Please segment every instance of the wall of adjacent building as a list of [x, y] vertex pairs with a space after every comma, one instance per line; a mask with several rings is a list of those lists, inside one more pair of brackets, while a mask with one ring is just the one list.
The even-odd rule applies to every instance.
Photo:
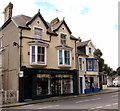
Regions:
[[2, 61], [3, 69], [3, 86], [4, 90], [18, 90], [18, 81], [19, 65], [19, 47], [15, 46], [13, 46], [13, 42], [14, 42], [18, 43], [19, 46], [19, 44], [19, 31], [13, 22], [11, 22], [2, 30], [3, 36], [2, 41], [3, 49], [4, 49], [2, 53], [3, 63]]

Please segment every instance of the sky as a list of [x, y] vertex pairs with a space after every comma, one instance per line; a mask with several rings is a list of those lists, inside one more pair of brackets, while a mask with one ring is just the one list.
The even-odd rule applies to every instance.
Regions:
[[64, 18], [73, 35], [76, 37], [80, 37], [83, 41], [89, 40], [91, 39], [96, 48], [98, 48], [102, 51], [103, 55], [102, 58], [104, 58], [106, 64], [115, 70], [117, 69], [118, 65], [118, 16], [118, 3], [120, 0], [23, 0], [0, 0], [0, 27], [4, 22], [4, 16], [3, 11], [4, 13], [4, 9], [8, 4], [9, 2], [13, 3], [13, 16], [20, 15], [18, 14], [23, 14], [31, 17], [35, 15], [38, 11], [40, 8], [40, 11], [44, 19], [48, 22], [52, 20], [57, 17], [61, 20]]

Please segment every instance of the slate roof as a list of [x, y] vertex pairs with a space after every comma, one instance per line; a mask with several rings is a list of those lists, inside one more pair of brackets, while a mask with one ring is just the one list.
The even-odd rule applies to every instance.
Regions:
[[[56, 35], [57, 37], [58, 34], [56, 32], [61, 26], [63, 23], [65, 25], [70, 34], [72, 34], [72, 33], [66, 23], [64, 19], [60, 21], [58, 19], [58, 23], [57, 21], [54, 25], [54, 23], [50, 23], [46, 22], [38, 10], [38, 13], [32, 17], [31, 17], [24, 15], [20, 14], [22, 15], [19, 15], [9, 18], [9, 20], [5, 22], [1, 28], [2, 29], [8, 25], [6, 24], [8, 24], [12, 21], [16, 24], [18, 28], [23, 28], [30, 29], [29, 24], [31, 24], [34, 20], [35, 18], [39, 16], [45, 25], [47, 29], [47, 33], [50, 34]], [[70, 38], [74, 40], [77, 40], [77, 38], [71, 35]]]
[[77, 47], [82, 47], [87, 46], [87, 44], [92, 40], [88, 40], [86, 41], [77, 43]]

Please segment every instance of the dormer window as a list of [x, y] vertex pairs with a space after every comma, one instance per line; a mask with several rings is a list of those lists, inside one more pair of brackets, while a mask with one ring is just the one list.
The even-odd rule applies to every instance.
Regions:
[[92, 50], [93, 49], [89, 48], [89, 54], [92, 54]]
[[60, 36], [61, 40], [61, 44], [64, 45], [66, 45], [66, 36], [68, 35], [64, 34], [61, 34]]
[[42, 35], [43, 29], [35, 27], [34, 30], [34, 37], [37, 39], [42, 39]]

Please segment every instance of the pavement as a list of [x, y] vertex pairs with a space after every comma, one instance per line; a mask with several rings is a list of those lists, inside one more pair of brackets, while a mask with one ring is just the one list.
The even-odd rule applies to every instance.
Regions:
[[104, 94], [116, 92], [120, 92], [120, 88], [114, 87], [107, 87], [107, 88], [100, 91], [101, 92], [96, 92], [87, 94], [83, 94], [68, 96], [64, 96], [52, 97], [44, 99], [38, 100], [33, 100], [24, 102], [20, 102], [11, 104], [3, 104], [2, 107], [0, 105], [0, 108], [6, 108], [14, 107], [27, 105], [40, 103], [49, 102], [57, 101], [62, 100], [74, 98], [88, 96], [96, 95], [100, 94]]

